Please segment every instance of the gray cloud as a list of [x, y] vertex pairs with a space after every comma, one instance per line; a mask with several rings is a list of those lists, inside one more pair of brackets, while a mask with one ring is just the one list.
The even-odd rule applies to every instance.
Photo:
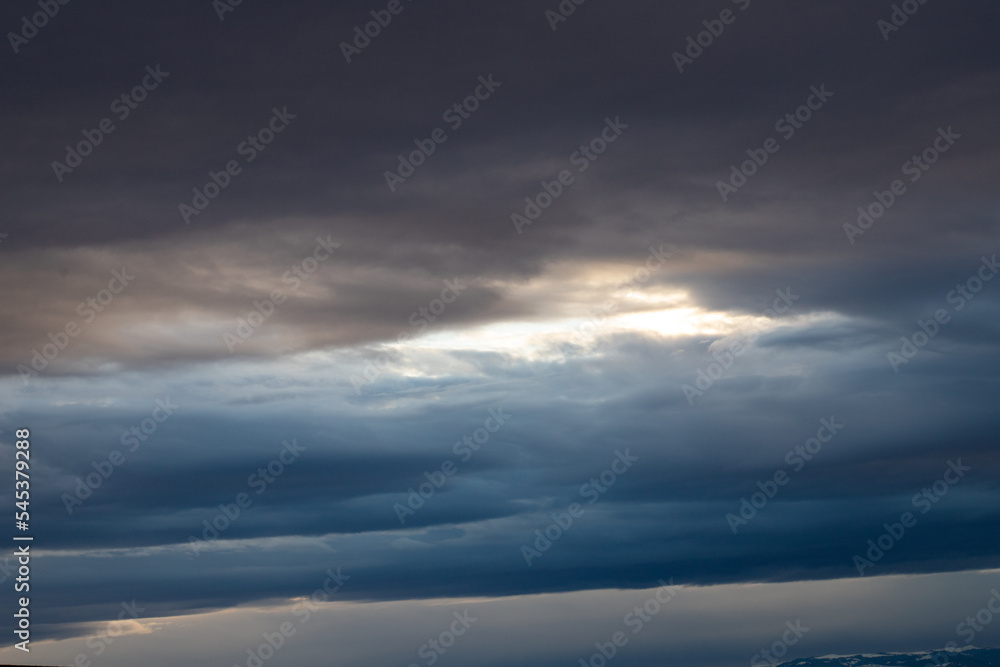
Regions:
[[[0, 251], [0, 437], [28, 425], [33, 431], [33, 511], [39, 546], [37, 606], [42, 638], [80, 637], [127, 599], [141, 598], [151, 618], [274, 604], [308, 591], [333, 558], [355, 573], [343, 599], [412, 607], [419, 598], [507, 597], [510, 610], [533, 608], [517, 595], [643, 588], [666, 572], [685, 585], [789, 582], [785, 609], [804, 602], [805, 580], [838, 580], [854, 592], [894, 574], [958, 573], [990, 567], [997, 556], [996, 347], [1000, 284], [987, 282], [974, 297], [948, 298], [997, 252], [997, 8], [988, 2], [928, 3], [886, 42], [876, 26], [892, 7], [852, 1], [832, 7], [753, 2], [681, 74], [671, 55], [731, 3], [585, 3], [553, 33], [541, 2], [438, 6], [412, 2], [348, 65], [338, 47], [374, 7], [358, 1], [330, 4], [301, 0], [275, 8], [244, 3], [220, 21], [210, 3], [67, 5], [6, 64], [0, 112], [0, 186], [5, 204]], [[641, 459], [529, 568], [519, 550], [626, 448]], [[959, 458], [973, 468], [858, 583], [852, 557], [866, 548]], [[500, 405], [515, 416], [402, 526], [394, 508]], [[735, 536], [726, 520], [831, 416], [848, 426]], [[292, 437], [307, 448], [202, 554], [195, 556], [187, 544]], [[489, 74], [502, 84], [394, 193], [383, 176]], [[59, 183], [51, 165], [114, 111], [110, 104], [158, 64], [170, 75]], [[64, 500], [167, 396], [181, 406], [69, 515]], [[789, 313], [768, 315], [765, 332], [692, 402], [684, 396], [746, 324], [772, 306], [776, 289], [797, 295]], [[510, 219], [566, 168], [575, 179], [520, 235]], [[178, 211], [231, 159], [243, 169], [188, 225]], [[773, 136], [781, 147], [725, 202], [716, 185]], [[898, 178], [907, 191], [852, 244], [843, 230]], [[888, 356], [942, 308], [951, 319], [896, 373]], [[251, 162], [238, 147], [285, 107], [296, 118]], [[962, 135], [917, 181], [903, 165], [934, 143], [940, 127]], [[277, 290], [286, 298], [251, 336], [229, 347], [225, 337]], [[791, 137], [775, 124], [805, 102], [816, 85], [834, 93]], [[583, 171], [573, 156], [618, 118], [629, 127]], [[572, 335], [610, 298], [618, 315], [587, 338]], [[295, 278], [320, 238], [341, 245], [306, 278]], [[630, 284], [652, 246], [672, 255], [640, 285]], [[684, 664], [716, 664], [732, 654], [684, 651]], [[13, 30], [33, 5], [3, 8], [0, 23]], [[433, 302], [455, 280], [466, 287], [440, 314]], [[656, 317], [668, 296], [689, 328]], [[122, 291], [108, 283], [122, 269], [136, 276]], [[35, 351], [52, 358], [25, 379]], [[651, 647], [628, 664], [655, 664]], [[538, 664], [557, 659], [537, 646]]]

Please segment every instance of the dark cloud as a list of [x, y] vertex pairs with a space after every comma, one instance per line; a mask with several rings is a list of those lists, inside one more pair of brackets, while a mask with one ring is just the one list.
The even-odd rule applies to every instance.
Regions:
[[[586, 3], [552, 32], [542, 3], [456, 4], [409, 3], [348, 65], [339, 47], [377, 6], [302, 0], [278, 6], [242, 3], [221, 22], [211, 2], [67, 4], [3, 68], [0, 241], [1, 435], [27, 425], [34, 431], [33, 496], [42, 637], [76, 637], [132, 598], [141, 598], [150, 618], [281, 602], [316, 587], [316, 575], [336, 560], [354, 576], [345, 600], [380, 601], [645, 588], [665, 573], [695, 586], [856, 578], [854, 558], [907, 510], [918, 522], [865, 576], [959, 572], [993, 566], [997, 557], [996, 348], [1000, 282], [970, 283], [997, 253], [997, 8], [989, 2], [927, 3], [886, 41], [877, 27], [893, 8], [853, 0], [833, 6], [748, 2]], [[520, 552], [626, 449], [639, 459], [530, 567]], [[197, 556], [188, 544], [292, 438], [307, 449]], [[822, 418], [846, 424], [735, 536], [727, 521], [818, 429]], [[64, 499], [169, 398], [181, 406], [70, 514]], [[393, 193], [383, 175], [441, 126], [449, 138]], [[51, 165], [106, 117], [117, 127], [59, 183]], [[457, 473], [401, 525], [395, 507], [448, 460], [459, 462]], [[728, 7], [737, 18], [680, 73], [672, 55]], [[568, 169], [575, 180], [520, 235], [510, 218]], [[232, 159], [242, 169], [188, 225], [179, 210]], [[452, 448], [500, 407], [514, 416], [467, 462]], [[781, 147], [724, 202], [717, 185], [774, 137]], [[225, 337], [278, 289], [285, 299], [252, 336], [228, 349]], [[907, 188], [861, 236], [844, 231], [896, 178]], [[972, 470], [922, 515], [915, 499], [959, 459]], [[491, 76], [501, 85], [455, 129], [442, 114]], [[157, 66], [169, 73], [125, 119], [111, 105]], [[277, 111], [295, 116], [251, 162], [239, 147]], [[950, 319], [905, 363], [890, 357], [942, 308]], [[950, 130], [961, 136], [915, 181], [905, 165]], [[834, 93], [792, 134], [779, 124], [821, 88]], [[610, 124], [628, 126], [581, 172], [580, 152]], [[651, 250], [663, 247], [671, 258], [638, 284], [634, 278]], [[0, 24], [14, 31], [34, 4], [17, 3], [0, 10]], [[584, 336], [582, 320], [611, 299], [616, 315]], [[115, 270], [136, 278], [96, 312]], [[726, 359], [728, 345], [756, 326], [764, 329], [743, 354]], [[47, 345], [60, 352], [28, 379], [23, 371]], [[316, 246], [339, 248], [309, 270]], [[460, 295], [445, 307], [443, 290], [457, 282]], [[81, 332], [59, 343], [70, 322]]]

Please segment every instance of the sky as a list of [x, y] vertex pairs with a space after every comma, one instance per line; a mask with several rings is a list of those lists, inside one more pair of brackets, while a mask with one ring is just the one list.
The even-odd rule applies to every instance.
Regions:
[[818, 655], [1000, 644], [989, 600], [1000, 600], [999, 275], [1000, 46], [1000, 8], [987, 0], [807, 3], [759, 0], [475, 3], [186, 0], [158, 5], [14, 0], [1, 9], [0, 254], [0, 504], [13, 506], [18, 429], [30, 430], [30, 530], [31, 541], [30, 654], [14, 647], [16, 556], [2, 555], [4, 663], [121, 667], [175, 665], [553, 665], [723, 667]]

